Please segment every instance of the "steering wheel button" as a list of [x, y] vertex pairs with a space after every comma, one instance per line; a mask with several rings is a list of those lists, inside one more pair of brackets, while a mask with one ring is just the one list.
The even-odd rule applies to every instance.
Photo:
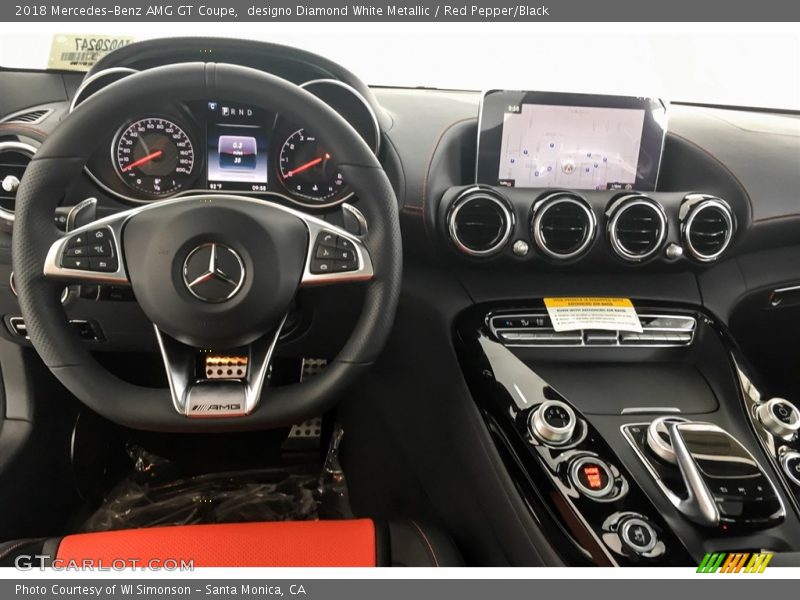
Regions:
[[353, 243], [349, 240], [340, 236], [338, 239], [338, 249], [346, 251], [355, 252], [355, 247]]
[[338, 236], [330, 232], [322, 232], [319, 236], [317, 241], [319, 245], [320, 244], [331, 246], [336, 246]]
[[87, 246], [77, 246], [75, 247], [70, 247], [65, 250], [64, 255], [66, 257], [83, 257], [87, 256]]
[[357, 270], [358, 266], [357, 263], [352, 262], [336, 261], [335, 266], [335, 270], [339, 272], [344, 272]]
[[61, 261], [61, 267], [71, 269], [85, 270], [89, 269], [89, 260], [86, 258], [80, 257], [70, 257], [64, 256]]
[[334, 261], [330, 260], [325, 260], [315, 259], [311, 261], [310, 270], [312, 274], [324, 274], [332, 272], [335, 270], [335, 266]]
[[82, 234], [74, 236], [70, 238], [67, 244], [67, 248], [72, 248], [86, 245], [86, 236]]
[[324, 259], [331, 260], [337, 258], [338, 251], [335, 246], [331, 246], [320, 244], [317, 248], [315, 255], [317, 259]]
[[103, 240], [101, 241], [92, 243], [88, 245], [88, 256], [93, 257], [112, 257], [112, 249], [111, 245], [110, 240]]
[[106, 272], [113, 272], [117, 270], [118, 266], [117, 260], [112, 258], [89, 258], [89, 269], [93, 271]]

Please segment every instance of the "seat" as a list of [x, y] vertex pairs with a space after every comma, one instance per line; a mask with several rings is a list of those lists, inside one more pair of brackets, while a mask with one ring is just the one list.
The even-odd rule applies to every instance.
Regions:
[[0, 545], [0, 566], [13, 566], [21, 556], [29, 561], [35, 556], [45, 556], [44, 563], [58, 566], [115, 565], [164, 567], [173, 564], [165, 561], [191, 561], [194, 567], [290, 567], [461, 566], [461, 558], [452, 541], [442, 532], [421, 525], [415, 521], [399, 521], [381, 524], [369, 519], [349, 520], [241, 523], [170, 526], [77, 534], [56, 538], [40, 538], [8, 542]]

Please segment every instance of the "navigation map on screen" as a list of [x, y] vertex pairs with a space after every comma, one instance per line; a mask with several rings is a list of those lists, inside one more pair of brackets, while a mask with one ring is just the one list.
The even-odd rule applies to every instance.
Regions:
[[566, 187], [574, 189], [608, 189], [632, 187], [636, 181], [645, 114], [643, 109], [613, 108], [532, 104], [522, 104], [508, 107], [513, 110], [504, 114], [498, 178], [500, 185], [519, 187]]

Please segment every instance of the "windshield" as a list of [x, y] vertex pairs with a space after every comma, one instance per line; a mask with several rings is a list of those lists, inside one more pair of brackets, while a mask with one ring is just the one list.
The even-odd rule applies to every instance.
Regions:
[[[800, 110], [800, 35], [795, 24], [668, 24], [522, 23], [454, 24], [432, 23], [320, 23], [242, 24], [192, 23], [181, 32], [186, 35], [239, 37], [284, 44], [309, 50], [342, 64], [370, 85], [481, 90], [493, 88], [546, 90], [662, 97], [670, 101]], [[174, 24], [109, 23], [4, 24], [0, 42], [0, 63], [3, 67], [47, 69], [54, 36], [65, 34], [130, 36], [136, 40], [175, 36]]]

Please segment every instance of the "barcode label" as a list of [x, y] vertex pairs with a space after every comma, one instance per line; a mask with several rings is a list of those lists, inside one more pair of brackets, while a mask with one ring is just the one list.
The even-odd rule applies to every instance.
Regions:
[[106, 54], [133, 42], [135, 38], [127, 36], [116, 36], [85, 34], [55, 34], [53, 38], [48, 66], [52, 69], [74, 70], [87, 71]]

